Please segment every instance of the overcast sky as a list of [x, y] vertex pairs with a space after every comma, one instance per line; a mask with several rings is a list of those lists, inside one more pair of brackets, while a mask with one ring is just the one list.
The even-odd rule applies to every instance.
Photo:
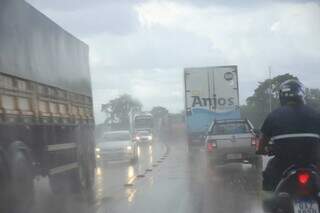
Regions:
[[104, 117], [100, 110], [103, 103], [124, 93], [128, 93], [141, 100], [145, 110], [150, 110], [153, 106], [160, 105], [166, 107], [173, 112], [180, 112], [183, 108], [183, 77], [182, 72], [184, 67], [225, 65], [232, 64], [238, 65], [240, 85], [240, 99], [243, 104], [246, 98], [252, 94], [258, 83], [268, 77], [268, 66], [272, 66], [272, 76], [289, 72], [299, 77], [307, 87], [319, 87], [320, 47], [320, 0], [283, 0], [279, 1], [253, 0], [178, 0], [174, 1], [158, 0], [89, 0], [28, 0], [28, 2], [45, 14], [68, 31], [87, 43], [90, 47], [90, 59], [95, 113], [97, 123], [103, 122]]

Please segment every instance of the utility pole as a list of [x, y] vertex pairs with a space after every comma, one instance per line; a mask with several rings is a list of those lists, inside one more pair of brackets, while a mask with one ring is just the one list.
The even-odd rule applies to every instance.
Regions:
[[269, 75], [270, 84], [269, 87], [269, 112], [273, 111], [272, 110], [272, 83], [271, 79], [272, 75], [271, 77], [272, 72], [271, 70], [271, 66], [268, 67]]

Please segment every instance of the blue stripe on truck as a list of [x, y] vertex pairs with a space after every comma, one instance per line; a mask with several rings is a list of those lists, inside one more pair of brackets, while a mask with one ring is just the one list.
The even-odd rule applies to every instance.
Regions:
[[192, 111], [191, 115], [187, 115], [187, 124], [188, 132], [189, 134], [196, 133], [200, 133], [206, 132], [208, 128], [211, 124], [213, 120], [232, 119], [240, 119], [240, 111], [232, 111], [217, 113], [219, 112], [213, 112], [206, 109], [198, 108], [193, 108]]

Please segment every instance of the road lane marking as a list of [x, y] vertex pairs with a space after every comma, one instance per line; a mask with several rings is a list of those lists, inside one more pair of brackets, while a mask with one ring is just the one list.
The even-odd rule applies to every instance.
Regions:
[[[126, 198], [124, 199], [128, 199], [128, 202], [132, 202], [138, 189], [136, 187], [136, 181], [141, 178], [147, 176], [147, 172], [151, 172], [154, 170], [151, 168], [147, 168], [144, 173], [136, 175], [129, 179], [130, 180], [121, 187], [125, 186], [125, 191], [120, 190], [115, 193], [115, 194], [111, 197], [116, 200]], [[169, 156], [168, 155], [170, 151], [169, 147], [166, 144], [162, 143], [159, 147], [162, 145], [162, 150], [161, 147], [159, 151], [159, 155], [155, 155], [154, 157], [156, 157], [162, 160]], [[96, 197], [97, 199], [95, 203], [95, 208], [100, 209], [103, 205], [107, 204], [104, 201], [107, 197], [99, 192], [99, 196]], [[156, 164], [152, 164], [156, 167], [159, 166]], [[153, 180], [153, 176], [149, 177]], [[126, 194], [122, 194], [123, 191]], [[159, 156], [164, 156], [160, 158]]]

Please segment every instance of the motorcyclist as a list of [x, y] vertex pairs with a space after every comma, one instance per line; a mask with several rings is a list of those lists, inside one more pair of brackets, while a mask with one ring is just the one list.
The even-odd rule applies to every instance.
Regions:
[[[286, 134], [309, 133], [319, 134], [319, 129], [320, 125], [318, 113], [310, 107], [305, 105], [305, 90], [303, 84], [296, 80], [288, 80], [280, 85], [279, 96], [281, 106], [269, 114], [262, 125], [259, 143], [259, 147], [257, 151], [258, 154], [265, 154], [265, 150], [271, 138], [277, 136]], [[298, 153], [304, 150], [315, 149], [307, 143], [300, 143], [298, 147], [288, 143], [288, 145], [279, 148], [272, 159], [270, 159], [264, 172], [263, 173], [263, 190], [268, 191], [273, 191], [277, 185], [281, 178], [281, 176], [286, 169], [295, 162], [296, 158]]]

